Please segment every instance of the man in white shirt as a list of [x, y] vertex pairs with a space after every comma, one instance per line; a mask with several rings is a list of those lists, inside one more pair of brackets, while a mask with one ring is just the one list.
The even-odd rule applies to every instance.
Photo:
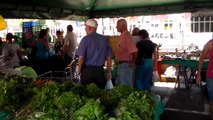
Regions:
[[[3, 43], [0, 39], [0, 73], [6, 74], [10, 74], [21, 75], [20, 71], [18, 71], [12, 68], [15, 67], [18, 65], [19, 65], [19, 59], [18, 61], [15, 57], [17, 56], [15, 54], [17, 53], [13, 50], [17, 48], [16, 47], [11, 45], [10, 43]], [[7, 41], [12, 41], [13, 35], [10, 33], [8, 33], [6, 37], [7, 37]]]
[[6, 68], [13, 68], [19, 66], [19, 60], [18, 53], [17, 55], [19, 48], [20, 50], [20, 46], [18, 44], [14, 43], [13, 44], [12, 38], [13, 40], [13, 35], [12, 33], [8, 33], [6, 36], [7, 44], [6, 42], [4, 46], [3, 44], [3, 51], [2, 56], [4, 57], [5, 65], [6, 63]]
[[77, 36], [74, 32], [73, 34], [73, 29], [72, 25], [68, 25], [67, 28], [67, 33], [65, 37], [63, 49], [63, 55], [66, 62], [66, 65], [70, 64], [71, 62], [74, 58], [77, 45]]

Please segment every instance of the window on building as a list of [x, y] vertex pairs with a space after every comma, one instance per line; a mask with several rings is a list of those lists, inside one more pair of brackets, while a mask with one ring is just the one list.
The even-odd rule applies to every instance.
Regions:
[[206, 16], [204, 17], [191, 17], [191, 31], [194, 32], [199, 32], [197, 33], [204, 32], [213, 32], [213, 16]]

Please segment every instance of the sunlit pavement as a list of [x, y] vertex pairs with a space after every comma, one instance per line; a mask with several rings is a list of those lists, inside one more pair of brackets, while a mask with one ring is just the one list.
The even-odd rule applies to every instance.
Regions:
[[155, 82], [153, 88], [152, 86], [151, 92], [156, 94], [160, 95], [165, 106], [165, 110], [163, 114], [161, 116], [161, 120], [208, 120], [210, 119], [209, 114], [208, 101], [205, 95], [203, 90], [199, 89], [201, 88], [195, 84], [194, 83], [190, 89], [185, 88], [185, 85], [181, 83], [180, 88], [175, 88], [175, 82]]

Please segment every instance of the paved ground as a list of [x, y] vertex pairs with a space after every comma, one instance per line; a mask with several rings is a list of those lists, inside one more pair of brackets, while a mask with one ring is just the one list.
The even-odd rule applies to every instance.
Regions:
[[186, 89], [184, 85], [182, 83], [180, 87], [181, 88], [175, 88], [174, 89], [175, 85], [174, 83], [165, 83], [159, 82], [161, 83], [155, 83], [155, 85], [152, 89], [152, 92], [160, 95], [161, 96], [165, 106], [165, 110], [163, 114], [161, 115], [160, 120], [210, 120], [209, 113], [208, 105], [208, 101], [204, 93], [200, 88], [200, 87], [194, 84], [190, 89]]

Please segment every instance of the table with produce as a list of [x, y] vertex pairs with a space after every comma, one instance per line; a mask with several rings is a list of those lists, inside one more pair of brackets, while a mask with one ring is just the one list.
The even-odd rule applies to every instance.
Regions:
[[31, 79], [14, 75], [4, 75], [0, 74], [0, 120], [12, 119], [21, 120], [44, 119], [57, 120], [61, 119], [72, 120], [127, 120], [131, 119], [134, 120], [158, 120], [160, 115], [163, 111], [163, 106], [161, 101], [158, 96], [145, 91], [136, 91], [131, 87], [122, 85], [116, 86], [110, 90], [104, 90], [100, 89], [94, 84], [90, 84], [84, 87], [69, 80], [62, 83], [55, 82], [50, 80], [46, 81], [36, 80]]

